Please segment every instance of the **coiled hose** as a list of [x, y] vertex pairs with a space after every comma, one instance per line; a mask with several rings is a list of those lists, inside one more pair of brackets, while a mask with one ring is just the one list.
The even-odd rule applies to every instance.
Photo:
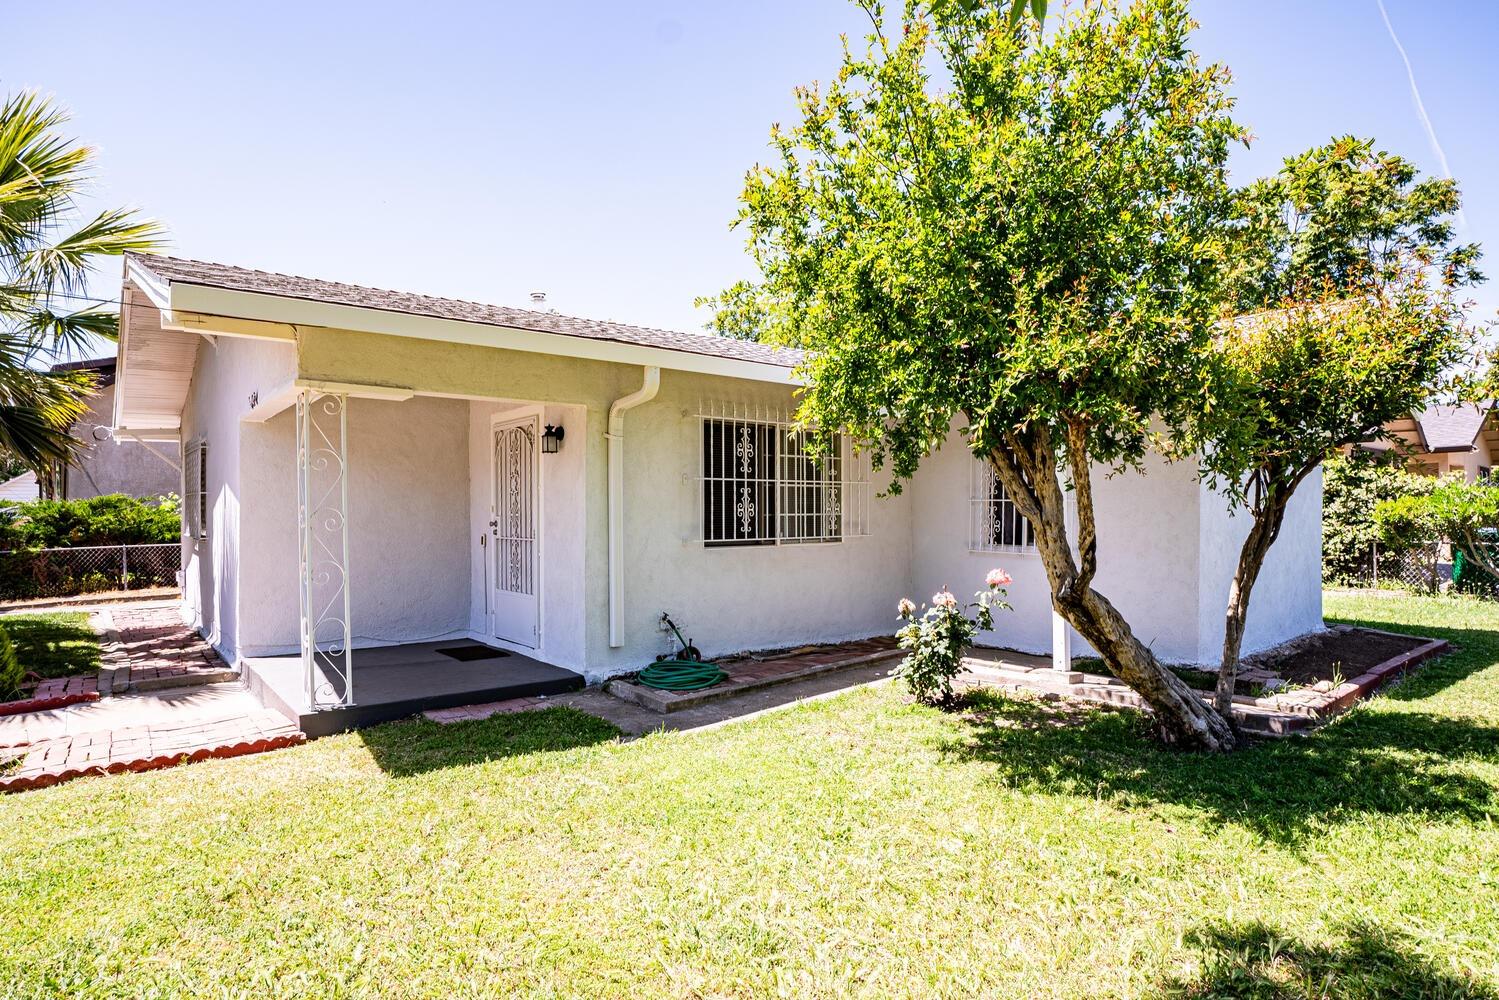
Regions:
[[671, 691], [689, 691], [707, 688], [727, 678], [727, 674], [714, 664], [691, 660], [670, 659], [659, 661], [640, 671], [637, 679], [641, 684], [653, 688]]

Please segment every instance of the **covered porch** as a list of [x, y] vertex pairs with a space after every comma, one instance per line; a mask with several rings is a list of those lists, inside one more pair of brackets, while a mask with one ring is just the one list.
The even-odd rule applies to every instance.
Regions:
[[[311, 737], [444, 708], [514, 698], [559, 694], [583, 687], [581, 588], [584, 407], [515, 400], [440, 397], [368, 387], [301, 384], [288, 403], [243, 422], [241, 469], [266, 485], [244, 485], [260, 502], [240, 508], [242, 596], [240, 619], [242, 679], [263, 703], [292, 719]], [[572, 449], [560, 448], [564, 426], [575, 433]]]

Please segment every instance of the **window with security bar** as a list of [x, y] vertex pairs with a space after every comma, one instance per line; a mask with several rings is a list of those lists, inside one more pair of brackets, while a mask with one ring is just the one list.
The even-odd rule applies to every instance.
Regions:
[[208, 444], [206, 440], [195, 441], [185, 450], [183, 466], [184, 488], [182, 510], [182, 521], [185, 534], [193, 540], [207, 538], [208, 511], [207, 504], [207, 460]]
[[976, 461], [973, 465], [973, 488], [970, 495], [970, 549], [977, 551], [1008, 551], [1035, 549], [1035, 535], [1033, 526], [1019, 511], [995, 473], [986, 463]]
[[858, 471], [867, 465], [844, 455], [847, 444], [841, 434], [830, 434], [824, 449], [814, 448], [813, 432], [779, 421], [708, 417], [702, 418], [703, 541], [714, 547], [835, 542], [868, 532], [867, 474]]

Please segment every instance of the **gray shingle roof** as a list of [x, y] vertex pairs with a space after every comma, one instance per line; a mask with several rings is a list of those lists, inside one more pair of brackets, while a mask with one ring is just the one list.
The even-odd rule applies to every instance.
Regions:
[[1471, 447], [1481, 430], [1492, 404], [1462, 403], [1448, 406], [1432, 405], [1413, 415], [1419, 426], [1427, 447], [1431, 452], [1466, 451]]
[[800, 362], [803, 352], [706, 334], [685, 333], [563, 315], [347, 284], [185, 259], [132, 253], [127, 255], [133, 263], [166, 282], [188, 284], [496, 326], [550, 334], [615, 342], [792, 368]]

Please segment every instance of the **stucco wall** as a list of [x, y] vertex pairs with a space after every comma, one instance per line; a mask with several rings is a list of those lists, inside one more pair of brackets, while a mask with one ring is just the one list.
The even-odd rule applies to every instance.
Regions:
[[[336, 331], [308, 331], [300, 344], [301, 375], [307, 378], [406, 386], [424, 392], [501, 398], [570, 406], [561, 419], [583, 427], [579, 434], [570, 426], [562, 454], [547, 457], [542, 469], [559, 471], [573, 463], [569, 481], [582, 492], [583, 520], [571, 540], [582, 547], [578, 588], [564, 598], [547, 591], [543, 641], [560, 643], [547, 658], [583, 654], [576, 666], [595, 678], [637, 667], [671, 646], [658, 624], [660, 612], [669, 611], [707, 654], [889, 632], [894, 604], [908, 588], [911, 546], [910, 512], [907, 500], [874, 501], [873, 535], [833, 544], [706, 549], [700, 542], [699, 407], [705, 401], [790, 409], [791, 388], [666, 371], [658, 398], [626, 415], [624, 646], [608, 647], [607, 459], [604, 433], [609, 402], [640, 387], [641, 368], [515, 352]], [[473, 557], [478, 535], [474, 509], [489, 502], [471, 486], [464, 543]], [[549, 518], [560, 496], [557, 486], [544, 477]], [[493, 404], [475, 405], [471, 420], [486, 426]], [[470, 466], [483, 469], [476, 448], [470, 423]], [[581, 632], [571, 609], [582, 608]], [[471, 584], [472, 597], [482, 601], [482, 590]]]
[[[542, 423], [564, 427], [564, 442], [556, 454], [541, 456], [538, 525], [540, 539], [541, 635], [536, 655], [550, 663], [581, 671], [586, 669], [587, 590], [586, 547], [588, 507], [586, 457], [589, 431], [585, 407], [550, 404], [543, 409]], [[492, 627], [487, 615], [486, 592], [492, 578], [486, 573], [486, 558], [493, 558], [492, 540], [481, 546], [479, 539], [488, 535], [492, 509], [493, 488], [492, 425], [496, 416], [521, 414], [532, 409], [523, 404], [473, 400], [469, 405], [468, 439], [469, 479], [470, 630], [486, 636]]]
[[[956, 437], [928, 460], [901, 497], [872, 500], [872, 534], [832, 544], [707, 548], [701, 543], [700, 410], [705, 403], [785, 410], [793, 403], [790, 388], [665, 371], [659, 397], [625, 416], [625, 592], [622, 648], [608, 647], [607, 460], [604, 433], [609, 402], [639, 387], [639, 367], [337, 331], [307, 330], [298, 345], [298, 373], [304, 378], [406, 387], [454, 398], [419, 397], [405, 402], [354, 400], [350, 408], [351, 546], [356, 642], [388, 642], [486, 630], [480, 539], [490, 515], [489, 425], [494, 414], [521, 401], [545, 404], [544, 420], [568, 428], [562, 452], [542, 458], [543, 611], [541, 656], [598, 678], [637, 667], [672, 645], [657, 623], [665, 609], [707, 654], [888, 633], [901, 595], [923, 600], [942, 585], [964, 595], [978, 589], [986, 569], [1001, 564], [1015, 576], [1010, 612], [988, 642], [1039, 652], [1051, 647], [1051, 612], [1042, 567], [1034, 552], [970, 552], [968, 536], [972, 459]], [[1101, 556], [1098, 584], [1164, 659], [1209, 662], [1216, 657], [1229, 566], [1242, 527], [1197, 483], [1193, 467], [1151, 458], [1146, 473], [1096, 479]], [[265, 424], [243, 424], [243, 455], [234, 455], [246, 502], [242, 513], [221, 469], [226, 449], [211, 450], [210, 472], [223, 496], [223, 517], [241, 519], [244, 552], [239, 627], [247, 655], [294, 650], [297, 625], [293, 425], [285, 412]], [[1247, 648], [1257, 648], [1320, 625], [1320, 481], [1304, 486], [1255, 598]], [[210, 394], [234, 401], [267, 384], [243, 373]], [[202, 616], [223, 631], [224, 612], [210, 607]], [[200, 591], [205, 578], [200, 564], [191, 575]], [[233, 565], [233, 552], [214, 564]]]
[[[1198, 541], [1196, 508], [1198, 492], [1193, 466], [1168, 463], [1154, 455], [1147, 457], [1144, 474], [1130, 472], [1110, 477], [1102, 467], [1094, 471], [1095, 505], [1099, 542], [1099, 568], [1095, 586], [1126, 615], [1142, 640], [1164, 659], [1185, 662], [1196, 660], [1198, 646], [1197, 597]], [[975, 459], [955, 432], [940, 450], [927, 459], [907, 488], [913, 496], [915, 529], [913, 599], [923, 602], [944, 585], [963, 598], [982, 588], [985, 572], [998, 565], [1015, 578], [1007, 597], [1015, 610], [997, 616], [995, 632], [981, 636], [981, 643], [1048, 654], [1052, 646], [1050, 591], [1039, 555], [1034, 551], [974, 551], [970, 549], [970, 500]], [[1074, 636], [1074, 655], [1087, 655], [1090, 647]]]
[[89, 412], [73, 425], [72, 434], [83, 445], [83, 451], [70, 463], [67, 479], [67, 498], [80, 499], [118, 493], [139, 497], [150, 497], [179, 492], [180, 472], [161, 456], [179, 461], [179, 446], [169, 442], [153, 442], [151, 447], [161, 454], [154, 454], [144, 445], [128, 438], [97, 440], [94, 433], [96, 427], [112, 427], [115, 386], [111, 384], [103, 388], [90, 402]]
[[264, 392], [293, 378], [296, 357], [290, 345], [233, 338], [219, 338], [216, 343], [205, 342], [200, 349], [182, 416], [182, 439], [184, 447], [201, 438], [208, 440], [208, 538], [183, 540], [184, 602], [197, 628], [232, 663], [238, 654], [241, 595], [252, 608], [263, 596], [259, 588], [240, 590], [240, 555], [256, 545], [254, 534], [242, 535], [241, 510], [258, 511], [266, 498], [257, 491], [247, 497], [241, 487], [241, 417], [248, 412], [251, 392]]
[[[1320, 468], [1304, 481], [1288, 506], [1281, 532], [1271, 549], [1253, 589], [1241, 653], [1246, 655], [1322, 627], [1321, 548], [1322, 473]], [[1219, 663], [1224, 632], [1224, 616], [1229, 588], [1249, 522], [1247, 514], [1241, 510], [1231, 515], [1227, 500], [1203, 486], [1200, 504], [1200, 548], [1202, 559], [1198, 663]]]
[[[403, 402], [352, 399], [348, 410], [349, 560], [353, 633], [358, 646], [445, 638], [466, 634], [469, 626], [469, 458], [467, 448], [468, 404], [459, 400], [418, 398]], [[241, 620], [241, 654], [248, 656], [295, 652], [299, 625], [297, 541], [295, 422], [290, 409], [262, 424], [246, 424], [242, 480], [247, 498], [242, 523], [241, 583], [246, 597]]]

